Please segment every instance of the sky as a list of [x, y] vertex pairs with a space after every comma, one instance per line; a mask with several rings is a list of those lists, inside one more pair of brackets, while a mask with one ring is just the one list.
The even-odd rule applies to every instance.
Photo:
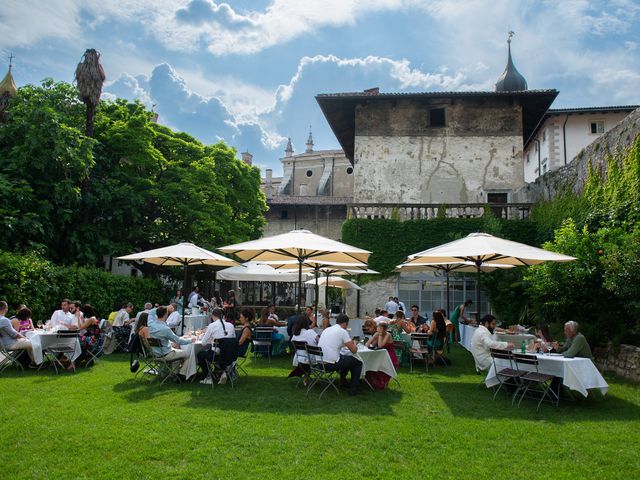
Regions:
[[291, 137], [295, 152], [302, 152], [311, 127], [316, 150], [340, 148], [313, 96], [322, 93], [351, 92], [377, 87], [383, 92], [490, 90], [506, 65], [507, 31], [514, 30], [512, 49], [515, 65], [527, 80], [530, 89], [554, 88], [561, 91], [552, 108], [640, 104], [640, 1], [624, 0], [591, 1], [579, 0], [231, 0], [226, 3], [209, 0], [0, 0], [0, 75], [7, 71], [9, 54], [14, 54], [13, 73], [17, 85], [36, 84], [47, 77], [72, 83], [74, 70], [86, 48], [98, 49], [107, 77], [102, 98], [138, 99], [158, 111], [160, 123], [188, 133], [207, 144], [223, 140], [239, 152], [250, 151], [260, 169], [272, 168], [278, 176], [287, 137]]

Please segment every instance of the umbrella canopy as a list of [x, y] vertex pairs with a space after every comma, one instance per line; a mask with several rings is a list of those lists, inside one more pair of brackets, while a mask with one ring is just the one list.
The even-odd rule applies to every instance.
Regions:
[[473, 233], [465, 237], [409, 256], [405, 264], [418, 263], [449, 263], [472, 262], [479, 267], [486, 264], [518, 265], [532, 265], [550, 261], [566, 262], [575, 260], [575, 258], [497, 237], [484, 233]]
[[532, 265], [550, 261], [566, 262], [575, 260], [575, 258], [493, 236], [488, 233], [471, 233], [466, 237], [411, 255], [405, 260], [404, 265], [423, 264], [427, 263], [434, 264], [460, 264], [460, 262], [470, 262], [476, 266], [477, 277], [476, 292], [477, 320], [480, 321], [480, 273], [483, 266], [492, 265]]
[[[129, 261], [141, 261], [161, 266], [179, 266], [184, 267], [183, 299], [187, 292], [187, 279], [188, 267], [192, 265], [207, 266], [229, 267], [240, 265], [236, 261], [197, 246], [191, 243], [185, 242], [178, 244], [124, 256], [116, 257], [120, 260]], [[186, 308], [182, 308], [182, 323], [181, 328], [183, 334], [184, 328], [184, 317]]]
[[[363, 289], [353, 282], [350, 281], [338, 276], [331, 276], [327, 277], [323, 277], [318, 280], [319, 285], [326, 285], [330, 287], [333, 287], [345, 289], [350, 289], [361, 290]], [[315, 283], [315, 278], [304, 283], [312, 285]]]
[[183, 242], [175, 245], [159, 248], [120, 257], [116, 257], [120, 260], [133, 261], [142, 261], [161, 266], [179, 266], [202, 265], [226, 267], [237, 266], [238, 262], [187, 242]]
[[295, 230], [288, 233], [223, 247], [218, 250], [236, 255], [244, 260], [263, 263], [295, 260], [298, 265], [298, 279], [299, 283], [298, 296], [298, 311], [302, 304], [302, 268], [304, 263], [308, 261], [325, 262], [336, 262], [366, 264], [371, 252], [314, 234], [307, 230]]
[[218, 278], [225, 280], [252, 281], [275, 282], [298, 282], [297, 271], [293, 272], [281, 270], [277, 270], [270, 266], [253, 262], [247, 262], [241, 265], [225, 269], [218, 272]]

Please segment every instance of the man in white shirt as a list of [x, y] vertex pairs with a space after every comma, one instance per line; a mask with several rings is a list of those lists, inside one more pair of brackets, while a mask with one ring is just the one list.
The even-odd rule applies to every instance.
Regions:
[[146, 302], [144, 306], [144, 310], [142, 311], [137, 312], [135, 319], [136, 324], [141, 314], [143, 313], [147, 313], [148, 314], [153, 307], [153, 304], [149, 302]]
[[60, 310], [56, 310], [53, 314], [50, 320], [50, 324], [52, 328], [73, 329], [77, 329], [79, 328], [76, 317], [70, 313], [70, 304], [71, 302], [67, 299], [63, 299], [61, 302], [61, 306]]
[[481, 371], [487, 370], [491, 367], [492, 361], [490, 349], [506, 349], [510, 350], [515, 347], [512, 343], [497, 341], [493, 333], [496, 326], [496, 320], [494, 316], [490, 315], [485, 315], [481, 320], [481, 324], [474, 333], [471, 342], [471, 351], [475, 361], [477, 369]]
[[400, 301], [398, 297], [394, 297], [394, 301], [398, 307], [399, 310], [403, 311], [403, 313], [407, 314], [406, 307], [404, 303]]
[[[218, 340], [224, 338], [235, 338], [235, 329], [234, 325], [223, 320], [224, 312], [222, 309], [214, 308], [211, 314], [211, 321], [201, 340], [203, 346], [212, 345], [214, 340]], [[213, 358], [214, 352], [213, 347], [199, 352], [197, 356], [199, 366], [206, 376], [200, 383], [205, 384], [211, 384], [212, 380], [209, 374], [208, 364]], [[219, 383], [222, 384], [226, 383], [226, 372], [223, 371], [220, 378]]]
[[[337, 317], [335, 325], [323, 330], [318, 345], [322, 349], [323, 355], [323, 360], [328, 364], [324, 367], [330, 371], [340, 371], [341, 386], [348, 386], [350, 395], [355, 395], [359, 393], [359, 386], [363, 365], [361, 361], [351, 355], [341, 355], [340, 350], [345, 347], [352, 353], [357, 353], [357, 349], [356, 344], [350, 339], [347, 329], [349, 318], [346, 314], [341, 314]], [[350, 371], [351, 377], [350, 383], [347, 383], [346, 376]]]
[[385, 305], [385, 310], [390, 314], [394, 316], [398, 309], [398, 304], [394, 301], [393, 297], [389, 296], [389, 300]]
[[170, 303], [167, 308], [169, 313], [169, 315], [166, 322], [169, 327], [174, 330], [180, 325], [182, 321], [182, 317], [180, 313], [177, 308], [177, 303]]
[[388, 312], [385, 310], [380, 310], [378, 316], [374, 318], [376, 325], [378, 325], [381, 323], [388, 323], [389, 321]]
[[135, 321], [129, 318], [134, 306], [130, 303], [127, 303], [119, 310], [115, 318], [112, 326], [116, 339], [117, 344], [122, 350], [127, 351], [127, 347], [131, 332], [131, 324]]
[[199, 293], [199, 287], [195, 286], [197, 287], [194, 287], [189, 297], [188, 306], [190, 309], [198, 306], [198, 301], [200, 296]]

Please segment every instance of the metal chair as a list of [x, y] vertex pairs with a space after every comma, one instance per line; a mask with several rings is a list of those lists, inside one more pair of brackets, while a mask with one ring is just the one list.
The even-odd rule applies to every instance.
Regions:
[[8, 350], [0, 340], [0, 373], [11, 366], [19, 367], [20, 370], [25, 370], [19, 360], [19, 358], [26, 352], [23, 349], [19, 350]]
[[[308, 365], [307, 342], [303, 341], [291, 341], [294, 352], [294, 356], [298, 361], [298, 367], [304, 371], [304, 368], [301, 367], [301, 365]], [[302, 382], [304, 385], [304, 376], [300, 376], [296, 384], [296, 389]]]
[[[514, 368], [514, 356], [512, 352], [508, 350], [496, 349], [491, 348], [490, 352], [492, 359], [496, 378], [500, 384], [494, 393], [493, 398], [495, 401], [496, 396], [503, 386], [511, 383], [515, 384], [516, 389], [512, 397], [512, 405], [521, 386], [520, 379], [523, 373], [516, 368]], [[508, 362], [509, 366], [501, 369], [496, 362], [496, 360], [500, 360]]]
[[103, 352], [104, 344], [106, 340], [106, 333], [102, 332], [99, 335], [98, 341], [92, 348], [88, 348], [86, 351], [88, 358], [85, 364], [85, 368], [89, 367], [92, 362], [95, 365], [100, 357], [102, 356]]
[[328, 388], [333, 387], [339, 395], [339, 388], [335, 384], [334, 374], [337, 372], [334, 370], [327, 370], [328, 363], [324, 361], [323, 354], [321, 347], [313, 346], [306, 344], [306, 350], [308, 355], [310, 370], [310, 381], [306, 393], [307, 397], [313, 387], [317, 384], [324, 384], [326, 385], [319, 395], [319, 400]]
[[114, 333], [116, 345], [114, 351], [119, 350], [123, 352], [128, 353], [128, 348], [130, 336], [132, 330], [132, 326], [124, 326], [120, 327], [112, 327]]
[[170, 360], [166, 359], [166, 356], [156, 356], [152, 349], [154, 347], [162, 347], [160, 339], [150, 338], [145, 340], [147, 341], [152, 355], [155, 361], [155, 364], [158, 377], [162, 379], [160, 385], [163, 385], [167, 380], [172, 379], [177, 380], [179, 379], [178, 374], [177, 365], [179, 365], [182, 359], [174, 359]]
[[157, 362], [153, 354], [150, 343], [146, 338], [139, 336], [140, 342], [140, 352], [141, 354], [138, 358], [144, 362], [144, 366], [140, 366], [134, 377], [137, 377], [140, 373], [142, 378], [146, 375], [151, 375], [155, 378], [156, 375], [158, 375], [158, 367]]
[[[517, 368], [521, 374], [520, 379], [523, 388], [518, 405], [519, 407], [523, 398], [530, 392], [534, 392], [540, 394], [540, 399], [537, 406], [538, 411], [541, 404], [546, 398], [557, 407], [559, 403], [559, 396], [550, 386], [555, 376], [539, 372], [539, 363], [538, 359], [535, 355], [519, 354], [514, 354], [513, 356]], [[534, 367], [535, 371], [523, 371], [519, 370], [519, 365], [527, 365], [529, 368]]]
[[255, 361], [258, 353], [268, 356], [269, 365], [271, 363], [272, 335], [274, 330], [273, 327], [256, 327], [254, 332], [254, 336], [252, 341], [253, 347], [253, 357]]
[[417, 360], [423, 360], [425, 364], [425, 371], [428, 372], [428, 368], [430, 348], [428, 342], [430, 338], [430, 334], [420, 333], [411, 333], [411, 347], [408, 349], [410, 366], [410, 372], [413, 372], [413, 362]]
[[[79, 336], [77, 331], [65, 330], [60, 330], [56, 335], [57, 342], [54, 344], [43, 349], [43, 353], [46, 357], [49, 363], [53, 364], [56, 374], [58, 374], [58, 366], [63, 370], [67, 369], [60, 359], [63, 354], [69, 361], [73, 371], [75, 372], [76, 368], [74, 363], [72, 357], [76, 352]], [[43, 361], [38, 370], [48, 363]], [[69, 339], [75, 339], [75, 341], [69, 341]]]
[[442, 363], [445, 367], [449, 367], [448, 366], [444, 353], [445, 349], [450, 353], [450, 347], [449, 334], [446, 332], [444, 336], [440, 336], [436, 333], [435, 337], [433, 340], [433, 345], [431, 346], [432, 362], [435, 367], [438, 359], [443, 359]]

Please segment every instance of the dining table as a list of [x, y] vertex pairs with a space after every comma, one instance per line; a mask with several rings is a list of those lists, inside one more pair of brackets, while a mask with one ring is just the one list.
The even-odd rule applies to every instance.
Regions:
[[80, 342], [78, 336], [70, 337], [58, 337], [58, 329], [52, 329], [46, 330], [39, 328], [24, 332], [26, 338], [31, 342], [34, 362], [38, 365], [42, 364], [44, 360], [44, 352], [48, 348], [55, 346], [62, 345], [70, 347], [74, 349], [72, 356], [69, 360], [74, 361], [80, 356], [82, 352]]

